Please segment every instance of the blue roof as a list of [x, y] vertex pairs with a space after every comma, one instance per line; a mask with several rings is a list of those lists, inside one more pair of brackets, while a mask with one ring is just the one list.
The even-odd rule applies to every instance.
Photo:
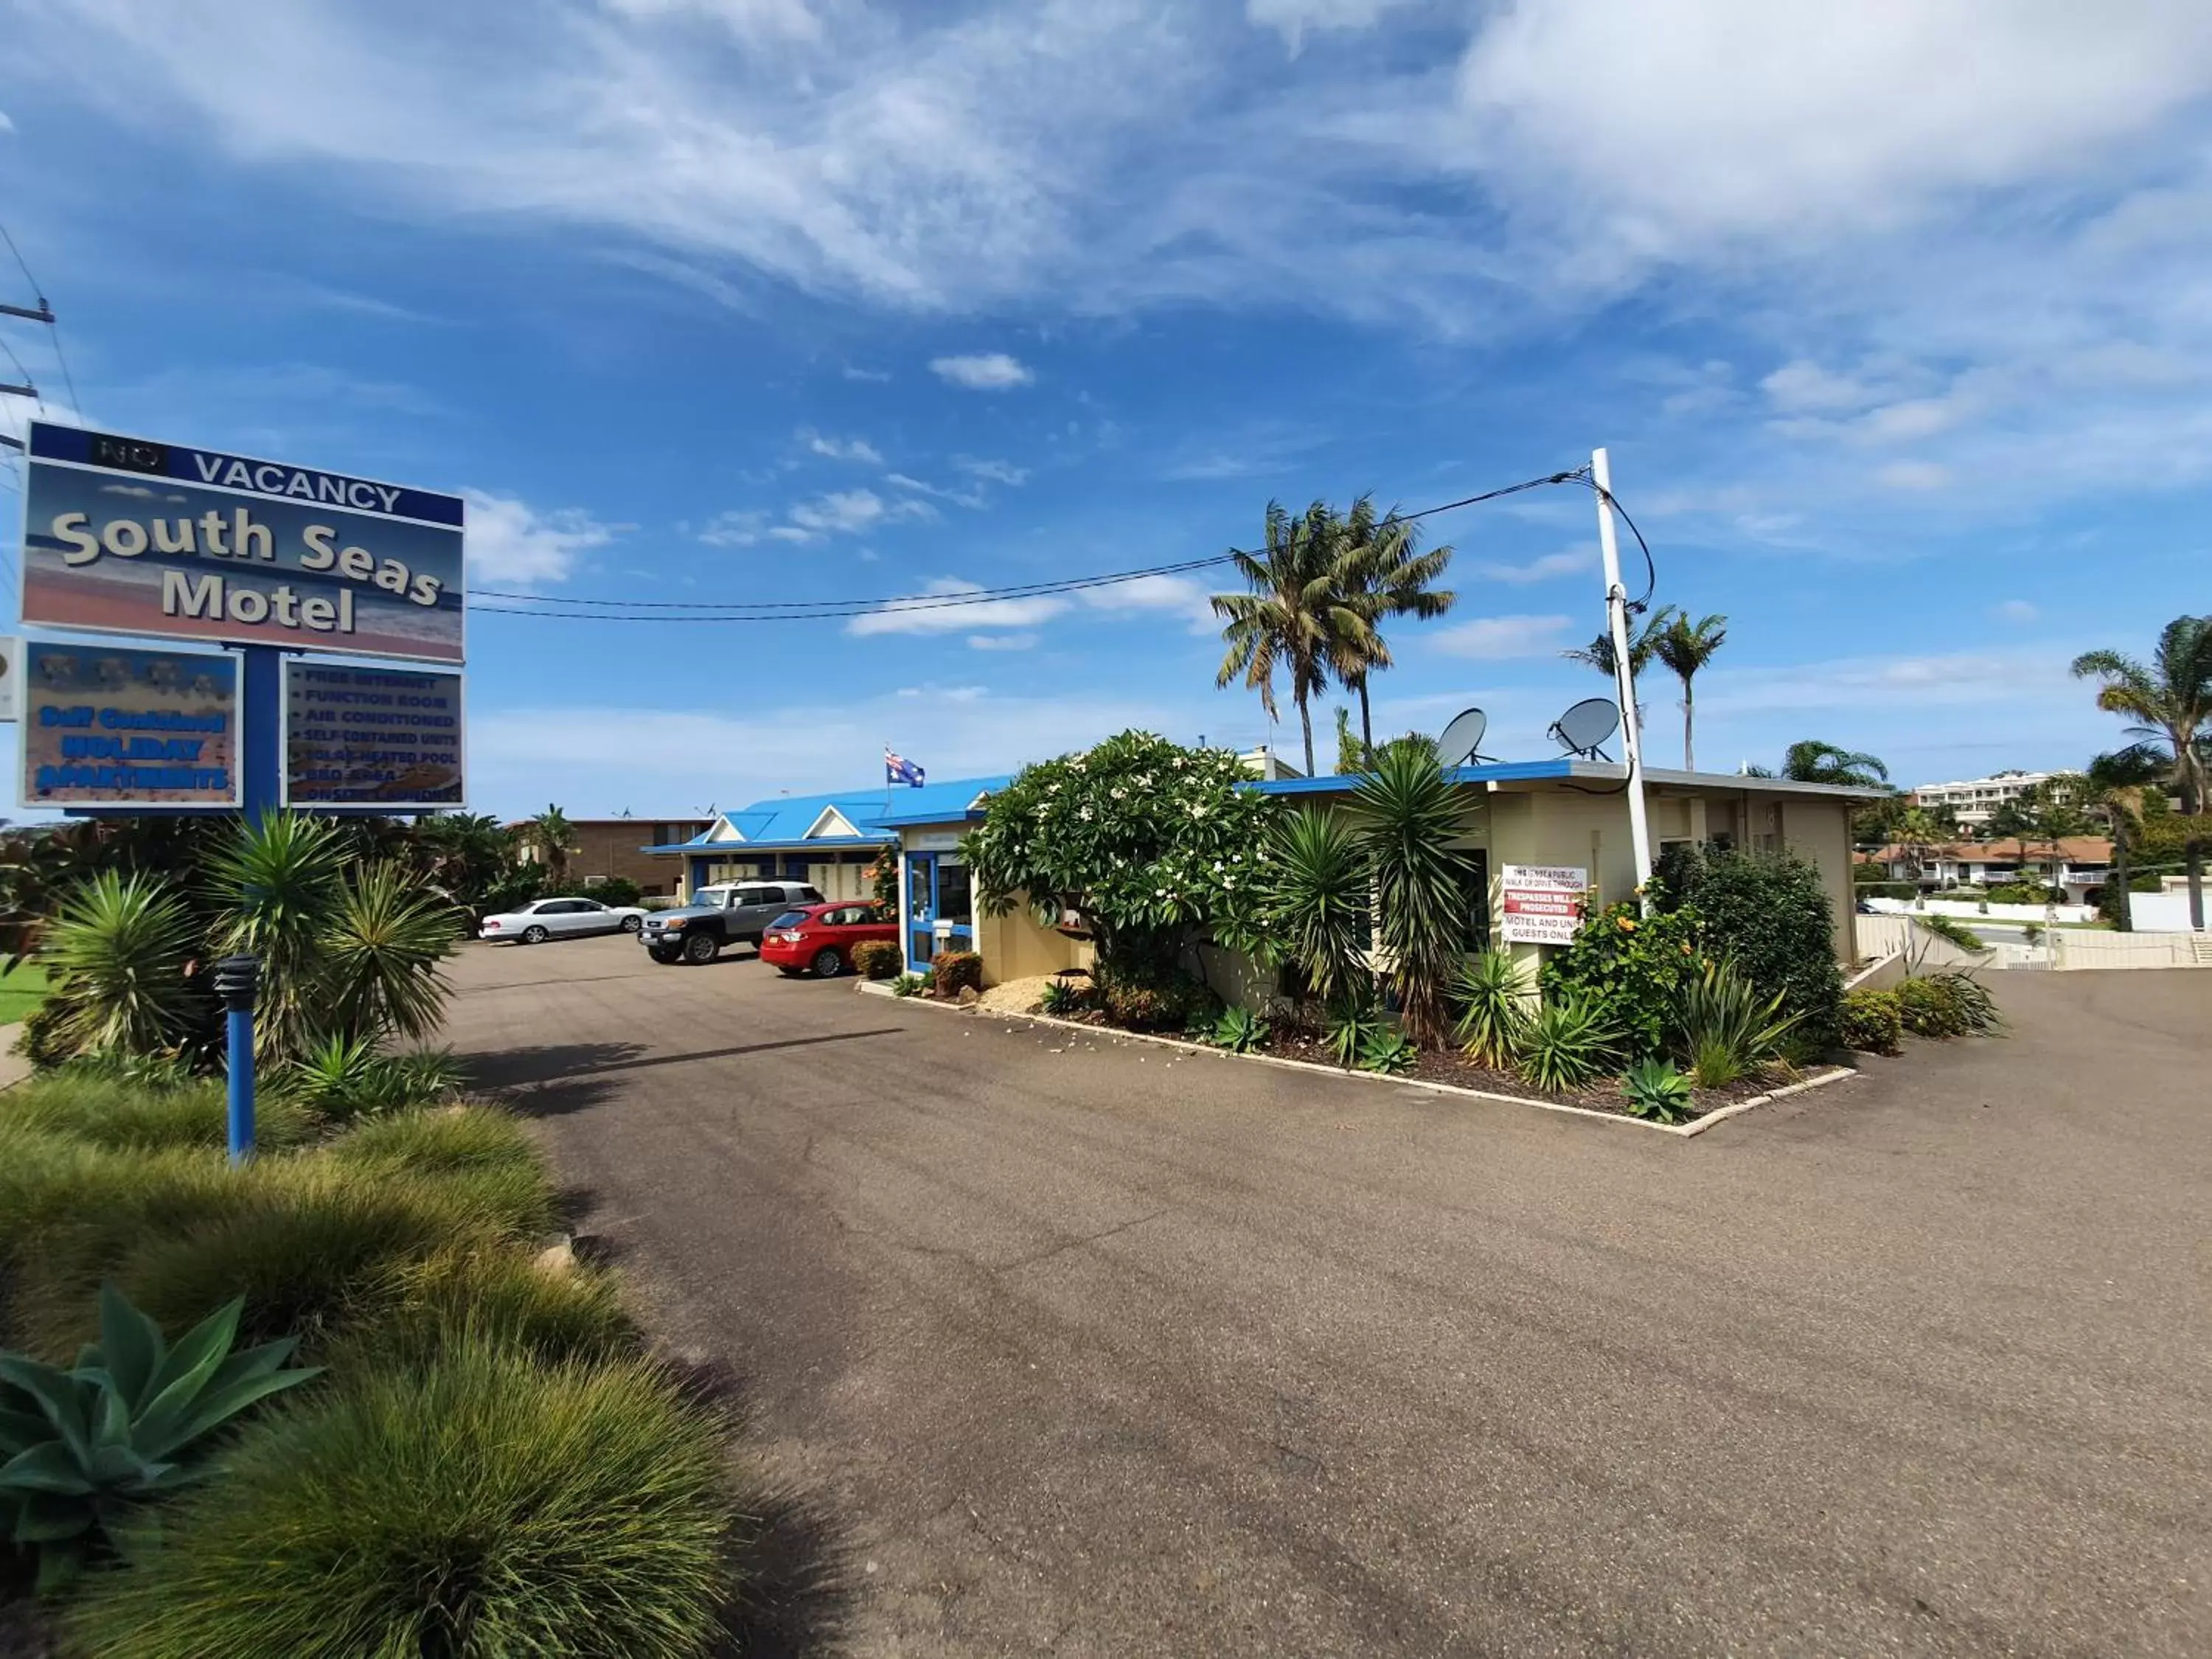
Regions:
[[[985, 792], [1003, 787], [1010, 778], [1002, 775], [936, 782], [921, 787], [877, 785], [869, 788], [801, 796], [776, 796], [720, 815], [744, 839], [740, 842], [711, 840], [720, 823], [686, 842], [643, 848], [651, 853], [798, 851], [810, 848], [894, 845], [898, 825], [959, 821], [968, 816], [969, 805]], [[808, 836], [807, 831], [832, 808], [859, 833]]]

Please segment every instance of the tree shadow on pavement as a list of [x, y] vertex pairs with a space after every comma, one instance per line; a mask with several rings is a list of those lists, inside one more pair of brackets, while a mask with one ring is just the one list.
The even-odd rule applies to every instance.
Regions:
[[553, 1083], [600, 1072], [635, 1060], [646, 1054], [645, 1046], [630, 1041], [534, 1046], [470, 1053], [456, 1056], [478, 1086], [492, 1089], [511, 1089]]

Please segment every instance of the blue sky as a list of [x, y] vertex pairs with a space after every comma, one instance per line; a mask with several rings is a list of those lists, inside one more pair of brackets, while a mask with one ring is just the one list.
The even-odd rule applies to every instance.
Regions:
[[[1269, 497], [1427, 505], [1612, 453], [1616, 487], [1655, 544], [1661, 600], [1730, 617], [1730, 641], [1699, 684], [1699, 759], [1728, 770], [1809, 735], [1876, 751], [1905, 783], [2082, 760], [2120, 735], [2064, 669], [2081, 648], [2144, 648], [2170, 616], [2212, 608], [2212, 40], [2197, 3], [1874, 0], [1850, 8], [1757, 0], [1557, 0], [1522, 7], [1334, 0], [896, 7], [854, 0], [517, 0], [493, 8], [302, 0], [203, 9], [139, 0], [1, 0], [0, 204], [60, 313], [82, 418], [118, 429], [471, 494], [471, 584], [558, 595], [664, 599], [860, 598], [1175, 562], [1251, 544]], [[773, 628], [471, 618], [471, 795], [484, 810], [660, 814], [872, 781], [885, 741], [945, 776], [1005, 769], [1130, 724], [1245, 744], [1270, 735], [1254, 696], [1212, 688], [1220, 649], [1199, 581], [1160, 580], [1079, 599]], [[1537, 756], [1551, 716], [1602, 683], [1557, 655], [1601, 623], [1590, 498], [1564, 489], [1431, 520], [1455, 547], [1455, 612], [1394, 636], [1400, 666], [1376, 682], [1378, 726], [1432, 729], [1469, 702], [1492, 711], [1493, 754]], [[50, 397], [70, 402], [42, 331], [0, 324]], [[1645, 684], [1654, 758], [1680, 756], [1674, 690]]]

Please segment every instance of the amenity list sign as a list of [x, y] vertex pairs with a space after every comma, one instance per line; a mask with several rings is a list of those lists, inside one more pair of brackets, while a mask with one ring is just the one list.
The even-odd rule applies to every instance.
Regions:
[[294, 661], [286, 663], [284, 696], [285, 805], [295, 807], [350, 806], [402, 811], [459, 805], [464, 800], [462, 678], [459, 674], [415, 672], [368, 666]]
[[238, 740], [238, 662], [231, 654], [26, 641], [21, 706], [23, 801], [39, 806], [95, 805], [158, 809], [235, 807], [240, 794]]
[[1502, 938], [1506, 943], [1571, 944], [1579, 925], [1589, 883], [1587, 868], [1505, 864], [1501, 867]]
[[27, 437], [21, 617], [27, 624], [460, 664], [464, 659], [463, 521], [462, 498], [277, 463], [33, 421]]

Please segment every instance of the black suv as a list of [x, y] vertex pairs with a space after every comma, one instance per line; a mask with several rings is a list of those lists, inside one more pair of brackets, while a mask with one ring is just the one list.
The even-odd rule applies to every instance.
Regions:
[[788, 881], [742, 881], [701, 888], [685, 907], [647, 915], [638, 936], [655, 962], [702, 963], [713, 960], [726, 945], [744, 942], [757, 949], [769, 924], [794, 905], [820, 902], [823, 896], [813, 885]]

